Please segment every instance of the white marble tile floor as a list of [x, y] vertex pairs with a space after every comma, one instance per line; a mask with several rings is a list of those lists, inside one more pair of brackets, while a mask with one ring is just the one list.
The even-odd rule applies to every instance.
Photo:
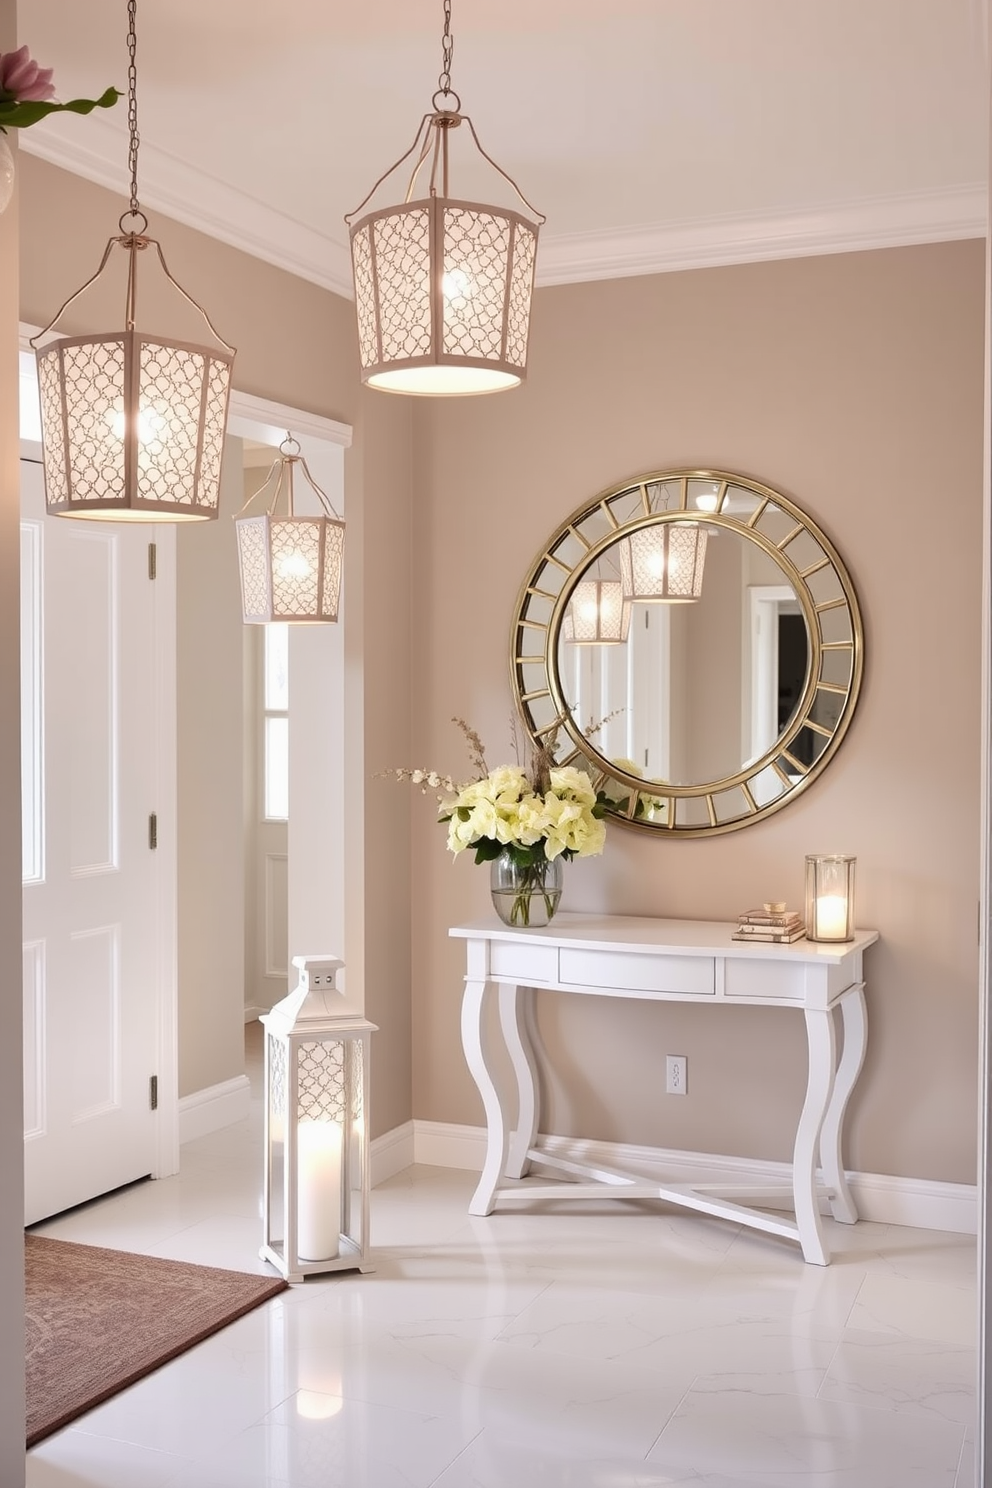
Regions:
[[[316, 1277], [274, 1299], [39, 1444], [27, 1457], [27, 1488], [670, 1488], [974, 1488], [975, 1244], [967, 1237], [874, 1224], [829, 1225], [834, 1264], [811, 1268], [788, 1242], [649, 1204], [553, 1205], [477, 1219], [466, 1215], [474, 1174], [419, 1166], [392, 1179], [373, 1193], [374, 1274]], [[255, 1032], [249, 1037], [256, 1098], [246, 1122], [184, 1146], [180, 1176], [134, 1187], [38, 1227], [61, 1238], [259, 1272], [261, 1121]]]

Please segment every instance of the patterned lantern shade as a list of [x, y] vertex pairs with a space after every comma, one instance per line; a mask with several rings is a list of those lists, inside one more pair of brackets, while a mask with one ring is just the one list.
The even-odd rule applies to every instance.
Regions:
[[435, 197], [367, 215], [352, 227], [351, 239], [362, 377], [371, 387], [426, 396], [494, 392], [520, 384], [526, 373], [529, 324], [539, 227], [516, 211]]
[[265, 1028], [265, 1164], [263, 1198], [264, 1240], [259, 1253], [293, 1283], [315, 1273], [345, 1269], [372, 1270], [369, 1248], [369, 1165], [368, 1156], [369, 1042], [375, 1026], [364, 1019], [340, 1014], [335, 1007], [341, 1000], [335, 977], [344, 964], [332, 956], [295, 956], [292, 964], [299, 969], [299, 985], [260, 1020]]
[[128, 330], [114, 334], [59, 340], [37, 351], [47, 509], [51, 514], [107, 520], [184, 522], [214, 518], [218, 515], [220, 474], [234, 354]]
[[[518, 385], [525, 377], [539, 225], [546, 220], [528, 202], [514, 182], [483, 149], [451, 83], [451, 0], [445, 0], [441, 72], [430, 112], [423, 115], [411, 148], [380, 177], [358, 208], [345, 217], [350, 229], [362, 381], [375, 388], [414, 395], [462, 395], [494, 392]], [[455, 198], [449, 188], [449, 143], [452, 133], [466, 123], [477, 153], [510, 185], [524, 208], [537, 220], [508, 209]], [[372, 211], [355, 222], [388, 176], [412, 156], [415, 161], [402, 204]], [[430, 159], [428, 190], [417, 190], [418, 175]]]
[[[288, 452], [297, 441], [287, 438], [263, 485], [246, 501], [246, 507], [270, 487], [274, 492], [269, 512], [255, 516], [240, 516], [235, 520], [242, 594], [244, 623], [334, 623], [338, 618], [343, 562], [345, 524], [336, 516], [324, 492], [316, 485], [302, 456]], [[295, 465], [301, 465], [305, 476], [328, 515], [296, 516], [294, 509], [293, 477]], [[274, 511], [284, 488], [287, 492], [288, 514], [281, 516]]]
[[707, 539], [706, 526], [690, 521], [665, 522], [636, 530], [620, 543], [621, 580], [625, 597], [630, 601], [678, 603], [698, 600], [701, 596]]
[[[159, 242], [147, 234], [148, 220], [139, 203], [136, 0], [128, 0], [128, 50], [127, 113], [130, 184], [129, 205], [118, 221], [118, 235], [109, 238], [96, 273], [71, 295], [32, 342], [37, 358], [47, 510], [54, 515], [115, 521], [180, 522], [210, 519], [218, 516], [222, 455], [235, 350], [217, 332], [205, 310], [170, 274]], [[197, 312], [219, 345], [219, 350], [138, 331], [137, 320], [139, 258], [155, 259], [170, 286]], [[122, 331], [70, 338], [38, 345], [56, 326], [64, 312], [102, 276], [117, 247], [126, 253], [127, 275]]]
[[630, 602], [625, 599], [621, 582], [617, 580], [583, 580], [577, 584], [569, 601], [567, 630], [563, 630], [563, 639], [570, 643], [590, 645], [621, 644], [628, 640], [631, 611]]

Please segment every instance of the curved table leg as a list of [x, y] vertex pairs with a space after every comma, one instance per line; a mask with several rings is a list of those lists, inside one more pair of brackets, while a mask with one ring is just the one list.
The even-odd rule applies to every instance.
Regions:
[[831, 1190], [830, 1204], [833, 1217], [844, 1223], [855, 1223], [858, 1218], [857, 1209], [849, 1188], [842, 1163], [842, 1129], [846, 1106], [864, 1061], [867, 1039], [867, 1021], [863, 982], [855, 986], [845, 995], [840, 1005], [844, 1038], [842, 1053], [820, 1136], [820, 1157], [825, 1180]]
[[510, 1138], [505, 1172], [507, 1177], [517, 1179], [523, 1177], [530, 1169], [528, 1154], [536, 1138], [539, 1117], [538, 1076], [531, 1032], [534, 990], [511, 984], [500, 984], [498, 997], [500, 1024], [514, 1073], [517, 1091], [517, 1126]]
[[466, 978], [462, 1009], [461, 1029], [464, 1053], [469, 1069], [482, 1097], [486, 1119], [487, 1137], [486, 1157], [479, 1183], [469, 1206], [469, 1214], [482, 1216], [490, 1214], [495, 1206], [495, 1195], [506, 1164], [508, 1132], [503, 1108], [493, 1074], [493, 1041], [485, 1026], [487, 981], [481, 978]]
[[829, 1260], [824, 1243], [823, 1228], [816, 1195], [817, 1159], [820, 1133], [834, 1083], [836, 1063], [836, 1033], [832, 1010], [807, 1009], [805, 1013], [808, 1047], [808, 1078], [806, 1095], [796, 1134], [793, 1159], [793, 1188], [797, 1225], [805, 1261], [825, 1266]]

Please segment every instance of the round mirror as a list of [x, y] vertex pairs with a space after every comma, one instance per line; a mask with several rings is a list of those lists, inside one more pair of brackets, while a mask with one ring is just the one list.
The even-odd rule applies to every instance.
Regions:
[[653, 474], [603, 493], [561, 527], [535, 562], [521, 593], [512, 631], [512, 670], [517, 702], [532, 739], [552, 742], [557, 761], [582, 764], [613, 803], [613, 814], [636, 826], [694, 836], [733, 830], [774, 812], [809, 784], [831, 757], [851, 721], [863, 669], [863, 630], [853, 585], [829, 538], [788, 498], [743, 476], [711, 471], [675, 471]]

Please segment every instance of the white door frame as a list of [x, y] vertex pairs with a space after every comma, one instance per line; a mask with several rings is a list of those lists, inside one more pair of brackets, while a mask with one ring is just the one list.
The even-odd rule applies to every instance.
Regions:
[[[174, 825], [160, 834], [159, 940], [157, 961], [157, 1067], [159, 1075], [159, 1097], [154, 1178], [178, 1172], [180, 1151], [178, 1073], [177, 815], [177, 750], [175, 729], [164, 725], [177, 717], [176, 636], [176, 548], [174, 527], [164, 523], [156, 528], [160, 623], [156, 628], [154, 652], [158, 752], [156, 762], [158, 816], [163, 825]], [[349, 425], [232, 390], [228, 426], [229, 433], [278, 444], [291, 427], [306, 457], [313, 458], [329, 444], [348, 448], [353, 434]], [[20, 350], [31, 354], [30, 338], [40, 329], [22, 322], [19, 328]], [[21, 457], [40, 462], [42, 449], [39, 442], [21, 441]], [[342, 879], [345, 843], [340, 850]]]

